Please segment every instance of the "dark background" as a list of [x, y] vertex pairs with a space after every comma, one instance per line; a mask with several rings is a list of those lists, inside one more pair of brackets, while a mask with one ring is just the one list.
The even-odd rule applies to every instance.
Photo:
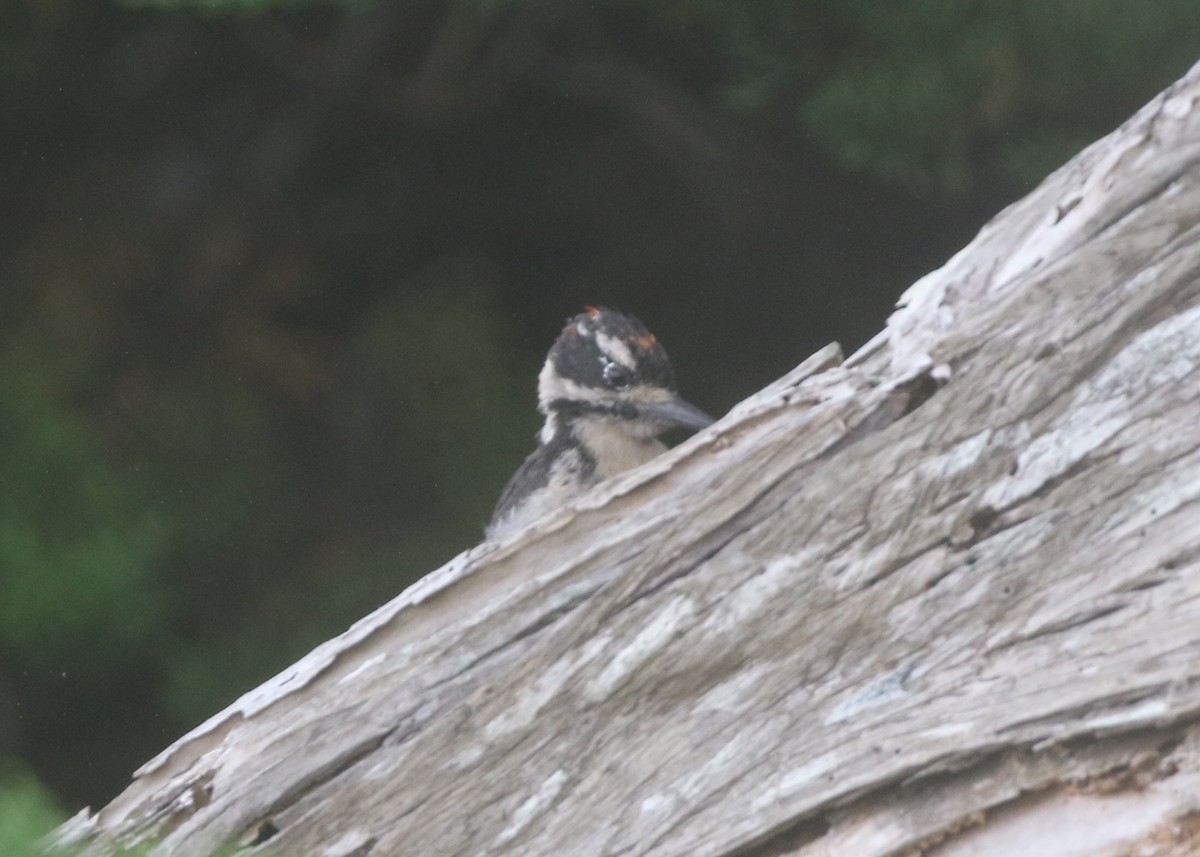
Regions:
[[535, 372], [564, 319], [592, 302], [638, 313], [670, 351], [685, 396], [718, 415], [833, 339], [851, 350], [878, 331], [902, 289], [965, 244], [989, 217], [1128, 115], [1200, 58], [1200, 5], [1191, 0], [1048, 0], [1030, 5], [1003, 0], [612, 0], [441, 0], [346, 3], [186, 0], [141, 4], [44, 0], [0, 5], [0, 665], [0, 852], [72, 811], [113, 798], [136, 766], [203, 719], [477, 540], [501, 485], [533, 444]]

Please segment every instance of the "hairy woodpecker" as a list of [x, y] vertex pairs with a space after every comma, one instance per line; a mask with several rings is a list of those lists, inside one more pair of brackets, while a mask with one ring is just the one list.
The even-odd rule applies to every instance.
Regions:
[[714, 422], [712, 418], [677, 395], [673, 370], [666, 354], [651, 332], [635, 317], [607, 308], [587, 307], [586, 311], [569, 320], [549, 352], [538, 379], [538, 405], [546, 420], [539, 434], [537, 446], [503, 489], [487, 531], [490, 536], [522, 524], [552, 509], [599, 481], [645, 462], [667, 449], [657, 437], [673, 425], [696, 431]]

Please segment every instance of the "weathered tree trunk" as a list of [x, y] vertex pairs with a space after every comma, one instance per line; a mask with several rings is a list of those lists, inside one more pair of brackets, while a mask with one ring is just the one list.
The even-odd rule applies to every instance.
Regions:
[[75, 818], [59, 834], [104, 853], [116, 844], [161, 838], [156, 854], [202, 855], [231, 840], [277, 855], [659, 855], [1126, 854], [1179, 854], [1200, 851], [1200, 121], [1200, 65], [1116, 132], [1088, 149], [985, 228], [969, 247], [911, 289], [885, 331], [842, 366], [830, 347], [690, 441], [642, 469], [604, 484], [554, 519], [469, 551], [168, 748], [107, 808]]

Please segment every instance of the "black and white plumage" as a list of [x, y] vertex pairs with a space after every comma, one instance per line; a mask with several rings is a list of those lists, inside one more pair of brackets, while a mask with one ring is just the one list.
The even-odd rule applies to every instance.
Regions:
[[682, 399], [676, 392], [674, 374], [667, 355], [652, 333], [635, 317], [607, 308], [587, 307], [587, 311], [570, 319], [550, 350], [539, 376], [538, 394], [539, 410], [547, 419], [538, 436], [538, 446], [509, 481], [502, 493], [487, 531], [490, 536], [530, 521], [604, 479], [645, 462], [667, 449], [657, 436], [674, 426], [697, 430], [714, 422], [707, 414]]

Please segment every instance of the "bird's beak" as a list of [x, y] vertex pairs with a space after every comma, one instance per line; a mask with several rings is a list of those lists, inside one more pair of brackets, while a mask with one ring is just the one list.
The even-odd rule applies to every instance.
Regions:
[[709, 415], [680, 397], [676, 396], [668, 400], [659, 402], [642, 403], [638, 405], [639, 412], [646, 417], [653, 420], [678, 426], [694, 431], [702, 429], [712, 424], [715, 420]]

